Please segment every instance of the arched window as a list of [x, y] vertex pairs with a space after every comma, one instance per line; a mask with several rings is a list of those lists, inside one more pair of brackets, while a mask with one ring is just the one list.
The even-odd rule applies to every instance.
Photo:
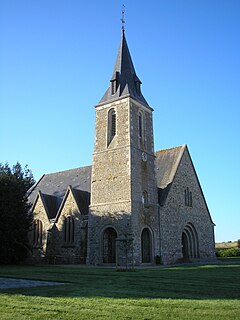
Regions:
[[147, 191], [143, 191], [142, 196], [142, 201], [143, 205], [145, 208], [149, 207], [149, 199]]
[[42, 240], [43, 226], [42, 222], [39, 220], [34, 220], [33, 225], [33, 246], [37, 247], [41, 247], [42, 245]]
[[151, 234], [148, 228], [144, 228], [142, 232], [141, 239], [142, 257], [142, 263], [147, 263], [151, 262], [152, 258], [151, 249], [152, 251], [152, 241]]
[[110, 109], [109, 113], [108, 114], [108, 144], [110, 143], [116, 134], [116, 113], [115, 109]]
[[74, 221], [73, 217], [69, 216], [67, 216], [64, 221], [64, 240], [65, 244], [70, 244], [74, 242]]
[[116, 241], [117, 235], [116, 230], [110, 227], [106, 229], [105, 230], [103, 234], [103, 263], [115, 263], [116, 261]]
[[116, 132], [116, 113], [114, 109], [111, 114], [111, 135], [112, 137], [115, 136]]

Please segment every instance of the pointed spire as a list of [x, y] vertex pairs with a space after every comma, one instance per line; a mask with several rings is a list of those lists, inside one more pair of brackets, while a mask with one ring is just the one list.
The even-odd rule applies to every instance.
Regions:
[[101, 104], [117, 100], [125, 97], [130, 96], [135, 99], [147, 106], [148, 104], [141, 92], [141, 80], [137, 77], [131, 57], [128, 47], [125, 35], [125, 31], [122, 27], [122, 35], [119, 48], [117, 57], [112, 77], [110, 81], [110, 86], [103, 97], [98, 104]]

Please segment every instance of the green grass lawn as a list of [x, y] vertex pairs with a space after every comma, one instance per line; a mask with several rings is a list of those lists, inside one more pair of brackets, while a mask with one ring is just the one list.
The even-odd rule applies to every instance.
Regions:
[[9, 289], [0, 290], [0, 319], [96, 319], [134, 319], [139, 320], [162, 319], [185, 319], [189, 320], [200, 319], [228, 320], [235, 319], [240, 319], [240, 261], [233, 261], [229, 263], [210, 265], [166, 267], [138, 269], [134, 272], [118, 272], [114, 269], [102, 268], [90, 268], [79, 266], [0, 266], [0, 277], [11, 277], [65, 282], [67, 284], [59, 286]]

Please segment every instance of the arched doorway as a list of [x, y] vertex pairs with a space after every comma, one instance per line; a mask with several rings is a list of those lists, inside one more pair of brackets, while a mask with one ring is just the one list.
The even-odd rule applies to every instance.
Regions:
[[184, 259], [199, 258], [199, 245], [197, 233], [195, 228], [192, 223], [188, 223], [185, 227], [182, 233], [182, 255]]
[[142, 257], [142, 263], [147, 263], [151, 262], [152, 258], [152, 254], [151, 253], [152, 247], [151, 234], [149, 229], [148, 228], [144, 228], [142, 232], [141, 239]]
[[106, 228], [103, 234], [103, 263], [115, 263], [116, 261], [116, 242], [117, 234], [114, 228], [109, 227], [107, 228]]
[[189, 254], [188, 241], [187, 236], [185, 232], [183, 232], [182, 235], [182, 254], [184, 259], [189, 259]]

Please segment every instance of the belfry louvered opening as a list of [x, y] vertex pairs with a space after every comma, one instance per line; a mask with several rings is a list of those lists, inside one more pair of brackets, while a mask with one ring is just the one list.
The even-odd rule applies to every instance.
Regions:
[[110, 143], [115, 136], [116, 135], [117, 125], [117, 119], [116, 112], [114, 108], [113, 108], [109, 110], [108, 115], [108, 144]]

